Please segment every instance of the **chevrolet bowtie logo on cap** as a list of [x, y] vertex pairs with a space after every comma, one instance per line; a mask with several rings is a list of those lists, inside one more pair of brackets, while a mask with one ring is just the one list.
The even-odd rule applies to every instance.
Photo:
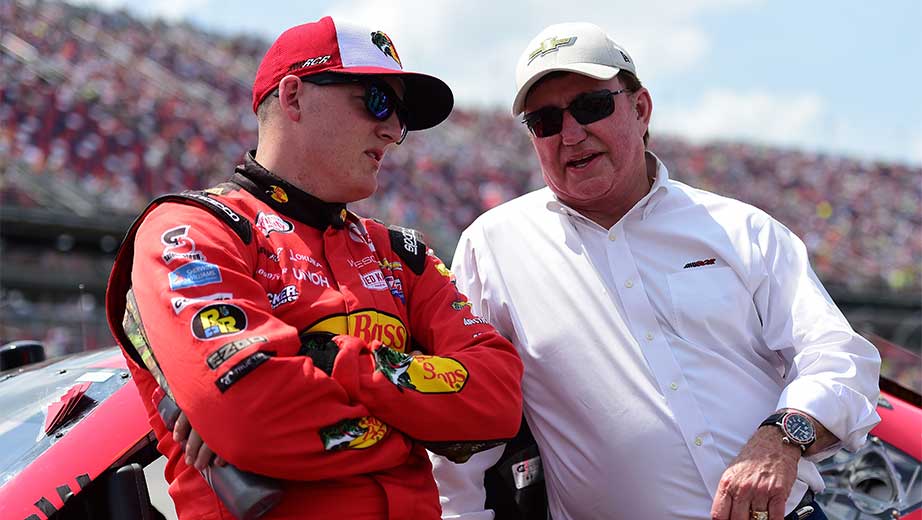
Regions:
[[542, 41], [537, 49], [536, 49], [530, 53], [528, 63], [529, 63], [539, 56], [558, 50], [559, 47], [564, 46], [573, 45], [576, 40], [576, 36], [570, 36], [572, 37], [562, 38], [552, 37]]

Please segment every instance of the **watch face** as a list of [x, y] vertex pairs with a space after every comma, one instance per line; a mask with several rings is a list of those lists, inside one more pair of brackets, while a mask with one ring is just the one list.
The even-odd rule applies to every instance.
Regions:
[[805, 417], [799, 414], [790, 414], [784, 419], [783, 430], [792, 441], [802, 444], [806, 444], [814, 440], [815, 433], [812, 423]]

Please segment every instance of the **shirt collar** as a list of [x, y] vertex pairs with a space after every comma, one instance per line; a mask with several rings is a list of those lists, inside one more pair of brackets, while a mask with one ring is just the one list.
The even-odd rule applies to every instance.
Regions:
[[[646, 219], [649, 214], [662, 199], [665, 192], [669, 187], [669, 176], [668, 171], [665, 165], [656, 155], [649, 151], [645, 152], [656, 161], [656, 169], [654, 181], [649, 191], [627, 214], [637, 211], [642, 211], [641, 219]], [[590, 224], [600, 229], [603, 229], [598, 224], [562, 202], [552, 192], [552, 200], [547, 202], [546, 208], [550, 211], [568, 216]]]
[[243, 164], [237, 166], [231, 181], [239, 185], [278, 212], [316, 228], [323, 230], [330, 226], [342, 229], [348, 216], [345, 204], [325, 202], [310, 194], [301, 190], [267, 170], [255, 160], [255, 149], [246, 154]]
[[642, 208], [642, 219], [646, 219], [663, 198], [670, 187], [668, 170], [665, 165], [656, 155], [649, 151], [645, 152], [656, 161], [656, 168], [654, 181], [649, 192], [635, 207]]

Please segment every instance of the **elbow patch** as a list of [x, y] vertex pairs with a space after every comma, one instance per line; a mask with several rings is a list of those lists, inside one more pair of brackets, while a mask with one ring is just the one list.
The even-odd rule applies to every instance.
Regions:
[[416, 275], [421, 275], [425, 267], [428, 248], [424, 241], [421, 233], [415, 230], [392, 225], [388, 226], [391, 248]]
[[338, 451], [348, 449], [364, 449], [373, 446], [383, 439], [390, 431], [389, 426], [373, 416], [367, 416], [362, 418], [352, 419], [345, 419], [331, 426], [321, 429], [319, 433], [321, 440], [326, 451]]

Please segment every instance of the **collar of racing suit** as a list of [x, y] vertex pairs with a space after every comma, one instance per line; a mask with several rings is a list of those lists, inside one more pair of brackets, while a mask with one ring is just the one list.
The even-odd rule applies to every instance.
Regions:
[[269, 171], [255, 160], [255, 149], [246, 154], [243, 164], [237, 166], [231, 182], [239, 185], [280, 213], [316, 228], [323, 230], [330, 226], [337, 228], [343, 228], [348, 215], [345, 203], [329, 203], [297, 188]]

